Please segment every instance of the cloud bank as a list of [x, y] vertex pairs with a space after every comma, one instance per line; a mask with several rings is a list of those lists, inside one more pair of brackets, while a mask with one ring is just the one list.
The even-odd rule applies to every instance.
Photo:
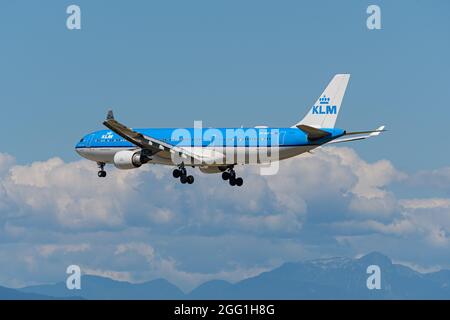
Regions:
[[374, 250], [381, 251], [396, 259], [426, 268], [449, 265], [450, 197], [417, 196], [422, 188], [439, 195], [449, 193], [450, 168], [412, 174], [403, 173], [386, 160], [367, 163], [350, 148], [327, 147], [317, 150], [314, 154], [283, 161], [276, 176], [260, 176], [256, 167], [236, 168], [246, 182], [242, 188], [231, 187], [222, 181], [220, 175], [204, 175], [195, 169], [196, 181], [193, 186], [182, 185], [172, 178], [170, 168], [149, 165], [137, 170], [121, 171], [110, 168], [107, 179], [97, 179], [95, 164], [85, 160], [66, 162], [58, 158], [18, 166], [12, 156], [0, 153], [0, 263], [5, 267], [0, 276], [0, 284], [12, 286], [63, 280], [68, 264], [79, 264], [85, 272], [130, 281], [142, 281], [163, 277], [188, 290], [202, 282], [212, 279], [236, 281], [274, 267], [286, 261], [337, 255], [355, 256]]

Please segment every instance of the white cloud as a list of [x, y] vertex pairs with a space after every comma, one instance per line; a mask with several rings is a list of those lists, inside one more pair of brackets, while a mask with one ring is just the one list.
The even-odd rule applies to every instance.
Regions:
[[40, 255], [47, 258], [57, 252], [61, 252], [65, 254], [68, 253], [80, 252], [84, 252], [90, 249], [90, 245], [86, 243], [81, 243], [83, 244], [72, 244], [64, 245], [52, 244], [42, 245], [38, 246], [38, 250]]
[[247, 229], [250, 231], [257, 229], [260, 233], [275, 232], [286, 232], [288, 233], [301, 231], [302, 224], [296, 214], [292, 213], [285, 213], [283, 214], [277, 214], [262, 216], [255, 216], [245, 215], [240, 217], [236, 223], [241, 226], [244, 230]]
[[12, 166], [15, 162], [15, 158], [8, 154], [6, 154], [0, 153], [0, 178], [4, 176]]
[[87, 275], [91, 275], [96, 276], [113, 279], [113, 280], [120, 281], [133, 282], [133, 278], [130, 272], [123, 272], [111, 270], [93, 269], [89, 268], [81, 267], [83, 273]]
[[425, 209], [446, 208], [450, 208], [450, 199], [446, 198], [426, 198], [424, 199], [403, 199], [399, 200], [399, 203], [403, 208], [408, 209]]
[[116, 250], [114, 254], [117, 255], [123, 254], [130, 251], [135, 252], [141, 255], [146, 259], [149, 264], [153, 264], [155, 261], [155, 251], [152, 246], [149, 245], [144, 243], [125, 243], [127, 244], [122, 244], [118, 245]]
[[[164, 277], [187, 289], [207, 280], [220, 279], [235, 281], [274, 266], [271, 257], [277, 256], [276, 263], [299, 256], [312, 255], [338, 250], [350, 250], [376, 235], [392, 241], [416, 241], [428, 249], [443, 250], [450, 245], [450, 199], [435, 197], [415, 197], [398, 199], [390, 185], [399, 181], [410, 186], [417, 175], [407, 175], [397, 170], [386, 160], [369, 163], [360, 158], [352, 149], [328, 147], [300, 157], [283, 161], [276, 176], [259, 176], [257, 167], [236, 167], [238, 174], [245, 179], [244, 187], [232, 188], [217, 175], [204, 175], [193, 169], [188, 170], [197, 177], [193, 186], [182, 185], [171, 177], [170, 167], [146, 166], [137, 170], [124, 171], [108, 168], [108, 178], [97, 179], [95, 163], [84, 160], [67, 163], [58, 158], [26, 165], [17, 165], [12, 157], [0, 154], [0, 240], [20, 244], [18, 251], [23, 254], [10, 261], [21, 261], [25, 267], [16, 271], [11, 268], [0, 280], [13, 279], [15, 284], [21, 282], [16, 272], [29, 273], [28, 281], [44, 267], [54, 273], [56, 268], [46, 260], [58, 260], [62, 269], [63, 262], [74, 259], [91, 273], [129, 281], [140, 281]], [[183, 253], [188, 245], [194, 249], [204, 244], [184, 242], [170, 248], [165, 247], [178, 242], [181, 236], [191, 238], [202, 235], [202, 241], [216, 245], [203, 254], [216, 257], [195, 264]], [[245, 236], [249, 247], [245, 254], [236, 255], [243, 243], [215, 242], [225, 235]], [[0, 263], [7, 264], [14, 251], [7, 251], [0, 255]], [[432, 174], [440, 183], [447, 176], [445, 167], [442, 174], [436, 169]], [[223, 263], [212, 271], [203, 266], [217, 260]], [[264, 246], [267, 252], [261, 248], [260, 239], [268, 239]], [[149, 236], [165, 240], [149, 241]], [[125, 238], [119, 234], [130, 231]], [[269, 242], [278, 243], [270, 247]], [[258, 252], [257, 257], [250, 252]]]
[[383, 191], [383, 195], [379, 196], [370, 197], [360, 196], [356, 196], [352, 198], [349, 208], [354, 212], [358, 213], [363, 214], [368, 217], [373, 217], [373, 218], [385, 216], [389, 216], [394, 213], [397, 208], [397, 202], [394, 195], [388, 192]]
[[[147, 270], [142, 270], [143, 276], [149, 278], [161, 277], [174, 282], [187, 292], [202, 283], [209, 280], [220, 279], [235, 282], [260, 273], [267, 270], [267, 268], [256, 267], [248, 268], [243, 268], [239, 266], [235, 266], [230, 270], [222, 270], [218, 272], [211, 273], [193, 272], [184, 271], [179, 268], [179, 264], [174, 258], [168, 257], [161, 257], [152, 246], [147, 243], [125, 243], [117, 245], [114, 255], [117, 256], [128, 254], [136, 254], [144, 258], [148, 266]], [[128, 273], [124, 274], [122, 272], [117, 273], [118, 277], [111, 271], [108, 273], [103, 273], [103, 275], [119, 280], [123, 279], [127, 276], [127, 281], [138, 282], [142, 280], [132, 276]]]
[[148, 215], [149, 215], [150, 220], [158, 224], [166, 224], [172, 222], [175, 217], [175, 216], [174, 212], [167, 208], [155, 208], [155, 209], [151, 211]]
[[52, 158], [47, 161], [34, 163], [28, 166], [20, 165], [13, 165], [9, 170], [9, 174], [2, 180], [2, 188], [6, 191], [1, 192], [2, 198], [14, 202], [19, 208], [22, 213], [32, 216], [37, 214], [42, 218], [48, 218], [50, 223], [55, 222], [62, 227], [75, 229], [94, 228], [101, 226], [110, 227], [122, 226], [124, 221], [124, 215], [136, 185], [140, 183], [137, 177], [138, 172], [131, 172], [111, 171], [109, 179], [101, 180], [97, 178], [95, 165], [86, 161], [79, 161], [65, 164], [60, 158]]
[[383, 189], [387, 184], [401, 175], [386, 161], [369, 164], [360, 159], [350, 148], [326, 148], [309, 155], [284, 161], [278, 174], [274, 176], [258, 176], [256, 168], [237, 168], [239, 174], [245, 177], [245, 186], [241, 188], [230, 188], [217, 174], [199, 180], [191, 187], [182, 186], [172, 179], [167, 168], [151, 166], [129, 171], [110, 170], [107, 179], [97, 179], [95, 164], [85, 160], [67, 163], [58, 158], [53, 158], [43, 162], [36, 162], [30, 165], [16, 165], [9, 159], [9, 172], [2, 180], [1, 204], [9, 201], [14, 203], [24, 215], [46, 220], [63, 228], [78, 230], [89, 228], [124, 228], [130, 223], [139, 223], [180, 226], [209, 226], [223, 230], [233, 229], [260, 233], [266, 231], [289, 232], [300, 229], [308, 214], [329, 210], [340, 208], [343, 212], [350, 202], [350, 209], [359, 213], [368, 211], [382, 215], [393, 210], [395, 199]]

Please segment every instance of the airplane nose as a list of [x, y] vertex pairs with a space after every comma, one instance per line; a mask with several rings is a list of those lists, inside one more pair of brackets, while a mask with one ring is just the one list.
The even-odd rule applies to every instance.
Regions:
[[84, 158], [87, 158], [87, 154], [88, 154], [85, 148], [83, 147], [79, 148], [81, 147], [76, 147], [75, 150], [78, 154], [79, 155]]
[[83, 157], [85, 156], [85, 152], [84, 149], [86, 146], [85, 141], [84, 143], [84, 138], [82, 139], [76, 144], [75, 149], [75, 150], [79, 155]]

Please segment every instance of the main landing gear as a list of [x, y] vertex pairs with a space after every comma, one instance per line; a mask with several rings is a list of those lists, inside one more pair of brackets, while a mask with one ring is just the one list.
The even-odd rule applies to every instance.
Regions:
[[179, 178], [181, 183], [184, 184], [188, 183], [189, 184], [193, 184], [194, 182], [194, 177], [191, 175], [187, 175], [187, 172], [185, 166], [184, 168], [184, 164], [181, 164], [178, 169], [174, 169], [173, 172], [173, 177], [177, 179]]
[[233, 166], [226, 171], [225, 170], [222, 174], [222, 179], [224, 180], [228, 180], [230, 185], [233, 186], [239, 186], [239, 187], [243, 185], [243, 179], [240, 177], [236, 177], [236, 174], [233, 168]]
[[100, 169], [98, 172], [98, 177], [102, 178], [106, 177], [107, 174], [105, 170], [104, 171], [105, 163], [101, 162], [96, 163], [98, 164], [98, 168]]

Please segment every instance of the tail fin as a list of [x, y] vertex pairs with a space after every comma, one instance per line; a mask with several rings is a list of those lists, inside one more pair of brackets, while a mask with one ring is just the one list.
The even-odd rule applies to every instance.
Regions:
[[298, 123], [294, 126], [305, 125], [317, 128], [334, 128], [347, 85], [351, 74], [338, 74], [335, 75], [322, 94], [317, 100], [306, 116]]

